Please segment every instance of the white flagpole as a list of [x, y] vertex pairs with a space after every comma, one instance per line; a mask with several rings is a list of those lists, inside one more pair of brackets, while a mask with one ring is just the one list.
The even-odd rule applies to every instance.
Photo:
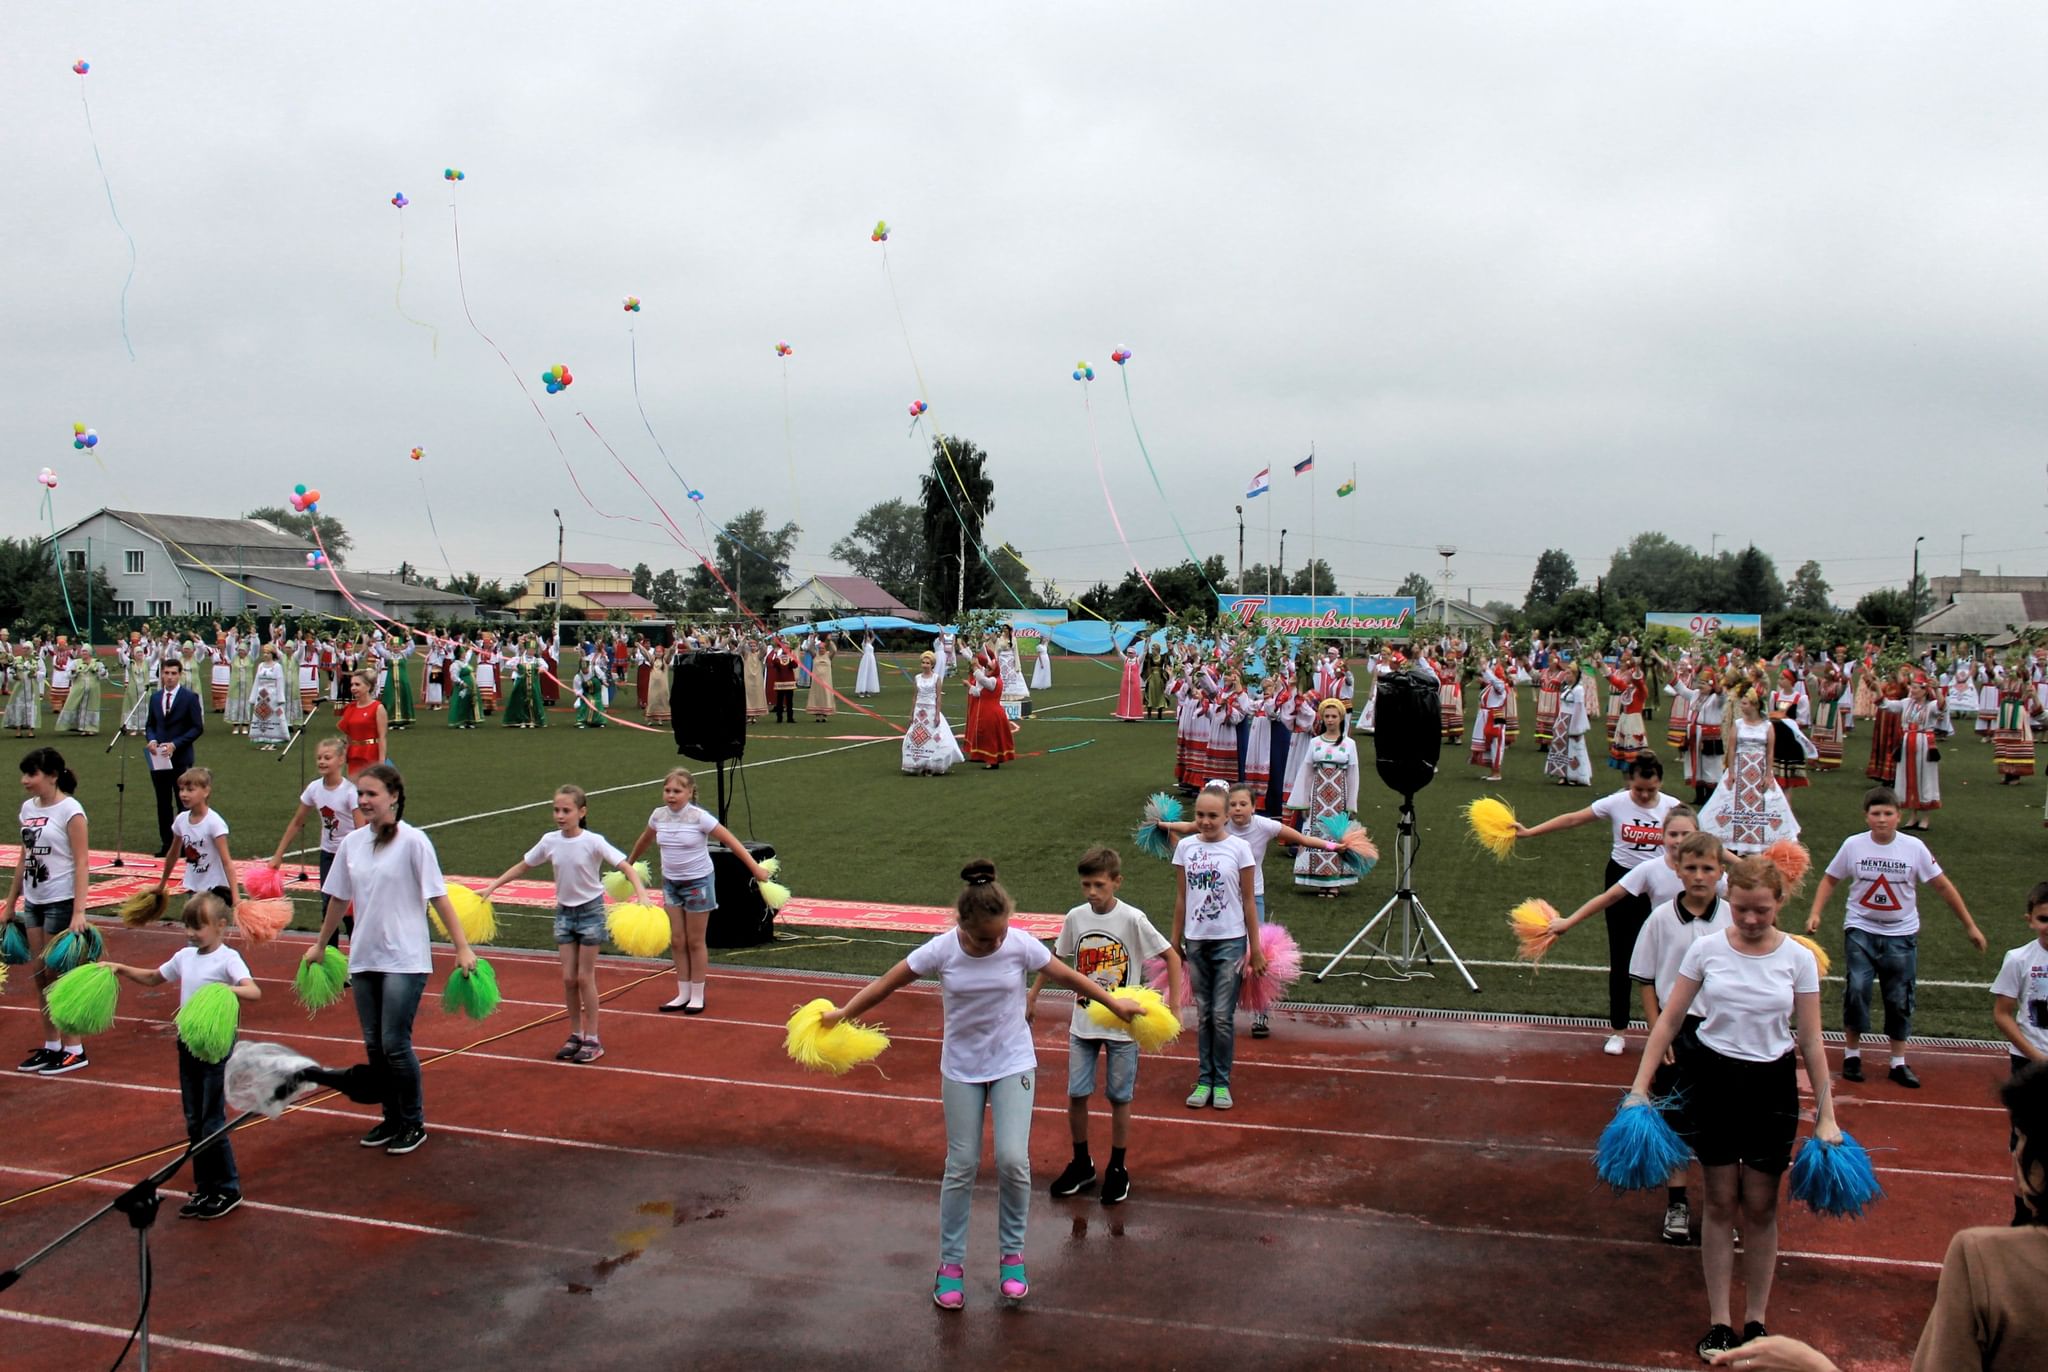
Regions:
[[1314, 613], [1313, 598], [1317, 592], [1316, 578], [1315, 487], [1315, 471], [1313, 467], [1314, 447], [1311, 441], [1309, 457], [1311, 464], [1309, 471], [1311, 482], [1310, 488], [1311, 508], [1311, 554], [1309, 563], [1310, 577], [1311, 613]]

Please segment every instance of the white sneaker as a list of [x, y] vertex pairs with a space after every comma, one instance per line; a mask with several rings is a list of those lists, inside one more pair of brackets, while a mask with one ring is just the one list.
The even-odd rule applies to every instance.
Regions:
[[1602, 1051], [1608, 1056], [1622, 1056], [1626, 1050], [1626, 1045], [1624, 1037], [1621, 1033], [1613, 1033], [1605, 1040]]

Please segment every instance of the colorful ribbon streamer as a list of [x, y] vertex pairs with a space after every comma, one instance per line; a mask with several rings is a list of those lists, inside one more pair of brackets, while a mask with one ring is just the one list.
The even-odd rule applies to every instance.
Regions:
[[1170, 617], [1173, 613], [1146, 573], [1129, 543], [1109, 489], [1101, 457], [1089, 394], [1090, 383], [1083, 381], [1082, 387], [1089, 437], [1098, 479], [1112, 523], [1137, 575], [1164, 612]]
[[136, 360], [129, 334], [128, 317], [128, 294], [136, 270], [137, 256], [135, 241], [120, 219], [93, 126], [86, 90], [86, 73], [80, 72], [79, 77], [79, 91], [95, 162], [101, 176], [106, 197], [113, 220], [127, 242], [130, 255], [130, 267], [122, 289], [120, 301], [120, 319], [123, 342], [131, 361]]
[[1213, 596], [1219, 595], [1216, 588], [1208, 579], [1201, 559], [1196, 553], [1184, 529], [1173, 512], [1170, 501], [1139, 429], [1129, 387], [1127, 366], [1119, 365], [1119, 373], [1132, 429], [1145, 463], [1168, 515], [1180, 538], [1192, 564]]

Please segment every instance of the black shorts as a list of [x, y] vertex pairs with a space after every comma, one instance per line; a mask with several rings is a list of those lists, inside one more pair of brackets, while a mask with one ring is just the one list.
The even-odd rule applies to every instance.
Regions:
[[1704, 1167], [1741, 1165], [1763, 1174], [1780, 1175], [1789, 1167], [1799, 1119], [1795, 1053], [1788, 1052], [1775, 1061], [1757, 1062], [1727, 1057], [1700, 1043], [1685, 1059], [1684, 1081], [1687, 1089], [1690, 1142]]
[[1666, 1102], [1661, 1111], [1666, 1123], [1697, 1151], [1690, 1125], [1689, 1088], [1686, 1070], [1690, 1057], [1699, 1051], [1697, 1031], [1703, 1020], [1700, 1016], [1686, 1015], [1671, 1046], [1674, 1061], [1670, 1064], [1659, 1064], [1653, 1076], [1650, 1095], [1653, 1100]]

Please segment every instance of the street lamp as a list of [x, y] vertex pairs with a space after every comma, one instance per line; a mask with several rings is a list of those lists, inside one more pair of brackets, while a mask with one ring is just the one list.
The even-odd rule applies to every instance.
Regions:
[[1245, 594], [1244, 580], [1245, 576], [1244, 565], [1244, 551], [1245, 537], [1244, 512], [1242, 503], [1234, 506], [1237, 517], [1239, 537], [1238, 541], [1239, 593], [1240, 597]]
[[1907, 647], [1910, 655], [1914, 647], [1915, 631], [1920, 614], [1920, 576], [1919, 572], [1920, 546], [1925, 540], [1925, 535], [1916, 537], [1913, 546], [1912, 576], [1909, 586], [1909, 621], [1907, 635]]

